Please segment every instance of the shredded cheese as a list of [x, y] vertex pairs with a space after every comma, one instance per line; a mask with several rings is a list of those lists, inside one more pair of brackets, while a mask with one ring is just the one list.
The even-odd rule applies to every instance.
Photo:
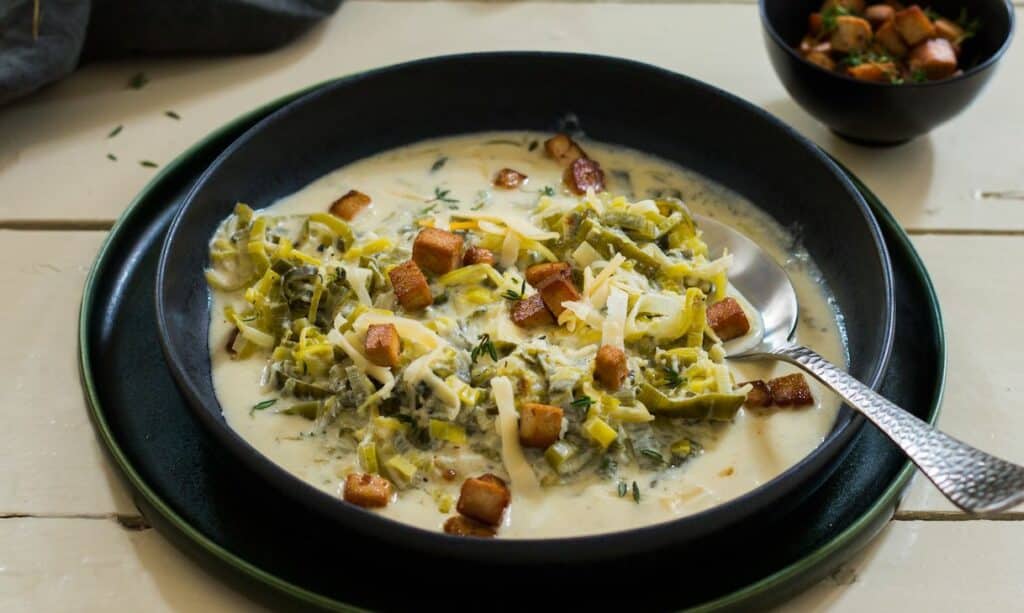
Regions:
[[506, 268], [514, 266], [518, 257], [519, 250], [521, 242], [518, 235], [514, 232], [506, 233], [503, 241], [500, 261], [502, 266]]
[[506, 377], [495, 377], [490, 382], [499, 414], [496, 425], [502, 444], [502, 455], [503, 463], [510, 476], [512, 487], [518, 496], [535, 497], [541, 493], [540, 486], [535, 474], [526, 459], [519, 441], [517, 422], [518, 421], [512, 384]]
[[346, 279], [355, 292], [360, 303], [365, 306], [372, 306], [372, 300], [367, 289], [367, 285], [372, 273], [369, 269], [353, 266], [344, 266], [343, 269], [345, 271]]
[[[465, 211], [457, 211], [452, 213], [453, 217], [465, 219], [474, 219], [480, 221], [488, 221], [502, 224], [523, 237], [539, 241], [559, 238], [560, 234], [556, 232], [545, 231], [521, 219], [511, 216], [485, 212]], [[480, 228], [483, 229], [483, 223]]]
[[370, 311], [359, 316], [353, 323], [353, 329], [361, 333], [365, 332], [371, 325], [391, 324], [395, 326], [400, 336], [403, 340], [414, 342], [429, 351], [448, 343], [433, 331], [417, 320]]
[[622, 290], [616, 287], [612, 289], [608, 299], [608, 305], [607, 316], [604, 322], [602, 332], [602, 344], [624, 349], [624, 336], [628, 302], [628, 295]]

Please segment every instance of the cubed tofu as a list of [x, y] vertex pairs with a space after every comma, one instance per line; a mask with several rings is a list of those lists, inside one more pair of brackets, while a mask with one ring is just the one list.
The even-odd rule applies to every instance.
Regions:
[[762, 380], [754, 380], [742, 383], [738, 386], [752, 385], [752, 389], [747, 395], [745, 405], [752, 407], [767, 407], [772, 405], [772, 396], [767, 384]]
[[556, 406], [537, 403], [526, 403], [520, 408], [519, 423], [519, 436], [520, 442], [524, 447], [541, 448], [546, 448], [557, 441], [561, 434], [563, 415], [563, 409]]
[[896, 12], [894, 8], [888, 5], [882, 4], [877, 4], [866, 7], [864, 17], [876, 30], [884, 24], [893, 20]]
[[936, 36], [935, 28], [932, 22], [922, 9], [916, 4], [894, 14], [894, 26], [907, 46], [912, 47], [925, 40]]
[[511, 190], [519, 187], [526, 183], [528, 176], [513, 169], [509, 168], [504, 168], [499, 170], [492, 183], [497, 187]]
[[742, 336], [750, 330], [750, 325], [742, 306], [733, 298], [727, 297], [708, 307], [706, 316], [708, 324], [720, 339], [724, 341], [733, 339]]
[[539, 293], [514, 302], [511, 308], [511, 318], [514, 323], [521, 327], [527, 328], [545, 325], [549, 325], [555, 323], [554, 317], [545, 304]]
[[544, 143], [545, 149], [549, 156], [555, 159], [561, 165], [565, 167], [571, 166], [576, 160], [587, 157], [581, 147], [567, 135], [563, 133], [558, 133]]
[[875, 62], [873, 63], [866, 63], [855, 66], [848, 67], [846, 71], [848, 75], [858, 80], [884, 83], [891, 82], [899, 73], [895, 64], [889, 62], [881, 63]]
[[485, 538], [493, 537], [497, 534], [493, 527], [481, 523], [470, 518], [459, 515], [450, 517], [444, 524], [443, 529], [445, 533], [458, 536]]
[[491, 474], [485, 474], [480, 477], [467, 479], [462, 485], [459, 499], [457, 503], [457, 510], [460, 514], [490, 526], [496, 526], [500, 524], [505, 509], [510, 501], [510, 492], [503, 480]]
[[345, 220], [352, 220], [355, 216], [372, 202], [371, 198], [365, 194], [355, 190], [351, 190], [333, 203], [329, 210], [330, 213]]
[[819, 66], [827, 70], [833, 71], [836, 67], [836, 63], [830, 56], [825, 53], [816, 51], [812, 51], [804, 55], [806, 60]]
[[613, 391], [618, 390], [629, 373], [625, 352], [621, 349], [610, 345], [603, 345], [598, 349], [595, 359], [594, 378], [606, 388]]
[[433, 299], [427, 279], [414, 261], [410, 260], [390, 270], [388, 274], [398, 301], [406, 311], [415, 311], [423, 309], [432, 304]]
[[770, 380], [767, 383], [773, 403], [779, 407], [798, 406], [805, 406], [815, 403], [804, 375], [797, 373], [788, 375]]
[[939, 18], [934, 23], [935, 32], [938, 37], [948, 40], [954, 46], [961, 42], [965, 32], [961, 26], [951, 20], [944, 18]]
[[821, 8], [821, 13], [840, 7], [850, 12], [859, 14], [863, 12], [865, 7], [865, 0], [825, 0]]
[[463, 265], [484, 264], [494, 264], [495, 260], [495, 256], [493, 252], [488, 249], [474, 246], [466, 250], [466, 251], [463, 257]]
[[957, 57], [951, 43], [943, 38], [935, 38], [921, 43], [911, 50], [908, 61], [909, 66], [912, 71], [921, 71], [930, 80], [945, 79], [957, 71]]
[[368, 327], [364, 342], [365, 351], [368, 359], [376, 365], [386, 367], [396, 367], [399, 363], [401, 344], [397, 328], [392, 324], [373, 324]]
[[390, 481], [380, 476], [366, 473], [353, 473], [346, 477], [343, 497], [345, 501], [367, 508], [378, 508], [386, 506], [390, 499], [392, 488]]
[[579, 300], [580, 294], [573, 283], [571, 279], [561, 276], [557, 276], [548, 278], [537, 286], [538, 291], [544, 303], [551, 312], [556, 317], [561, 314], [564, 309], [562, 303], [568, 301], [574, 301]]
[[526, 281], [532, 286], [537, 287], [549, 278], [558, 277], [571, 278], [571, 265], [566, 262], [545, 262], [543, 263], [535, 264], [528, 267], [525, 272]]
[[824, 33], [824, 21], [821, 13], [815, 12], [817, 13], [811, 13], [808, 18], [808, 32], [813, 37], [817, 37]]
[[875, 42], [879, 45], [890, 55], [895, 58], [903, 58], [908, 52], [908, 47], [904, 42], [902, 37], [897, 31], [893, 22], [889, 22], [881, 26], [875, 33], [874, 38]]
[[413, 259], [421, 269], [440, 275], [451, 271], [460, 266], [462, 255], [463, 237], [443, 229], [429, 228], [421, 229], [414, 241], [412, 251]]
[[563, 179], [565, 183], [574, 194], [581, 195], [585, 194], [590, 190], [597, 192], [603, 191], [605, 187], [603, 171], [598, 162], [585, 158], [579, 158], [565, 171]]
[[849, 15], [844, 15], [836, 18], [836, 27], [831, 36], [830, 41], [833, 49], [839, 52], [847, 53], [852, 52], [860, 52], [866, 50], [872, 39], [872, 28], [868, 21], [862, 18]]

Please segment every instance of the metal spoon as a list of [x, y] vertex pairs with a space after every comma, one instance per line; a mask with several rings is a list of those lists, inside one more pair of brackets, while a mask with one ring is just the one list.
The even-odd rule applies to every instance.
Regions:
[[696, 221], [704, 234], [705, 242], [717, 252], [725, 248], [735, 257], [730, 270], [730, 281], [760, 314], [763, 322], [763, 334], [737, 340], [726, 345], [729, 360], [782, 360], [798, 366], [835, 392], [851, 407], [860, 412], [902, 449], [906, 454], [953, 504], [970, 513], [990, 513], [1004, 510], [1024, 502], [1024, 468], [988, 454], [943, 433], [887, 400], [810, 349], [791, 342], [798, 318], [798, 302], [793, 286], [784, 270], [755, 243], [737, 231], [715, 220], [701, 217]]

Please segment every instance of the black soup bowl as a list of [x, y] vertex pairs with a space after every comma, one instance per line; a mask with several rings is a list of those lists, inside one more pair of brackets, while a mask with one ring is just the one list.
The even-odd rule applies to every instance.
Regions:
[[943, 80], [920, 83], [889, 84], [862, 81], [821, 67], [804, 60], [795, 48], [806, 33], [809, 13], [820, 11], [822, 0], [759, 0], [763, 36], [770, 60], [785, 88], [798, 104], [838, 135], [853, 142], [870, 145], [897, 145], [924, 134], [960, 113], [978, 96], [994, 74], [996, 66], [1009, 47], [1014, 28], [1014, 8], [1009, 0], [931, 0], [918, 2], [922, 7], [927, 6], [944, 15], [955, 19], [964, 8], [969, 16], [980, 20], [980, 28], [976, 36], [964, 42], [961, 63], [963, 74]]
[[669, 543], [686, 543], [792, 505], [822, 483], [864, 421], [844, 407], [826, 440], [797, 465], [753, 491], [711, 509], [666, 523], [609, 534], [556, 539], [466, 539], [408, 526], [347, 503], [293, 476], [251, 447], [225, 421], [213, 387], [208, 346], [211, 295], [202, 274], [208, 263], [208, 243], [219, 223], [239, 200], [261, 209], [332, 170], [375, 153], [433, 137], [496, 130], [554, 130], [570, 114], [589, 137], [641, 150], [679, 163], [741, 193], [785, 225], [801, 229], [802, 240], [823, 271], [849, 329], [850, 371], [874, 386], [884, 370], [892, 338], [892, 293], [889, 258], [875, 221], [858, 192], [830, 159], [791, 129], [754, 106], [703, 83], [649, 65], [598, 56], [546, 53], [490, 53], [434, 58], [371, 71], [331, 82], [278, 110], [245, 133], [217, 159], [194, 186], [174, 220], [161, 253], [156, 287], [159, 333], [172, 373], [198, 418], [227, 449], [278, 490], [352, 530], [447, 556], [519, 564], [590, 560], [647, 551]]

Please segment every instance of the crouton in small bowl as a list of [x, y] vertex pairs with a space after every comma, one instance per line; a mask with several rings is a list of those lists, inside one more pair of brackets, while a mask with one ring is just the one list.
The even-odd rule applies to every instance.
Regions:
[[759, 0], [765, 42], [772, 65], [788, 92], [804, 109], [846, 140], [869, 145], [898, 145], [926, 133], [964, 110], [984, 88], [1010, 44], [1014, 28], [1014, 8], [1009, 0], [923, 0], [918, 4], [889, 0]]

